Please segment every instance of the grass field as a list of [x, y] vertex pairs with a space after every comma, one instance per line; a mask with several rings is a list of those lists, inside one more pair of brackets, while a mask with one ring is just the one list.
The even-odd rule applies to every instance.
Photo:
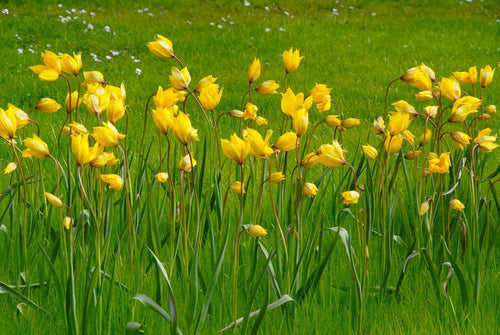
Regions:
[[[51, 159], [25, 160], [26, 177], [19, 170], [0, 176], [0, 334], [95, 333], [214, 334], [242, 316], [288, 297], [294, 299], [245, 321], [234, 332], [267, 334], [329, 334], [333, 333], [402, 334], [442, 333], [491, 334], [500, 333], [500, 274], [498, 173], [499, 149], [485, 154], [470, 148], [464, 151], [433, 136], [432, 147], [452, 152], [451, 173], [422, 177], [417, 173], [426, 161], [405, 160], [403, 151], [384, 156], [384, 145], [371, 130], [377, 116], [386, 116], [384, 105], [387, 84], [423, 62], [434, 70], [437, 82], [473, 66], [498, 68], [492, 82], [483, 90], [462, 84], [464, 94], [481, 95], [482, 109], [498, 103], [500, 48], [500, 5], [495, 1], [409, 1], [401, 4], [390, 1], [207, 1], [112, 1], [86, 3], [73, 1], [5, 1], [0, 4], [1, 49], [0, 108], [7, 109], [8, 102], [27, 112], [40, 126], [40, 134], [63, 169], [59, 176]], [[193, 98], [178, 106], [189, 114], [194, 128], [198, 129], [199, 141], [183, 146], [170, 134], [172, 160], [166, 163], [167, 142], [156, 130], [150, 105], [144, 136], [143, 132], [145, 103], [158, 86], [168, 87], [175, 60], [156, 57], [146, 46], [158, 33], [168, 38], [192, 77], [191, 88], [202, 78], [212, 74], [224, 91], [215, 115], [241, 108], [242, 97], [248, 90], [247, 71], [254, 58], [260, 58], [262, 71], [257, 83], [273, 79], [281, 85], [277, 92], [284, 93], [283, 51], [294, 47], [304, 58], [297, 69], [287, 75], [286, 85], [307, 96], [316, 83], [327, 84], [343, 118], [359, 118], [361, 125], [343, 132], [340, 141], [362, 187], [348, 167], [294, 167], [306, 153], [340, 137], [338, 131], [320, 124], [311, 136], [313, 127], [336, 109], [321, 113], [311, 107], [307, 136], [300, 140], [300, 148], [267, 161], [249, 156], [241, 168], [224, 155], [217, 144], [235, 132], [241, 137], [241, 120], [224, 116], [218, 128], [206, 120]], [[109, 85], [125, 84], [128, 126], [120, 120], [116, 127], [127, 134], [123, 157], [118, 146], [111, 149], [120, 161], [119, 165], [98, 170], [65, 163], [73, 160], [66, 136], [58, 152], [58, 136], [65, 117], [64, 102], [68, 89], [66, 81], [43, 82], [28, 67], [43, 63], [40, 54], [46, 50], [62, 53], [82, 52], [82, 71], [101, 71]], [[263, 135], [268, 127], [273, 130], [272, 143], [280, 136], [282, 94], [262, 96], [252, 91], [252, 101], [270, 125], [258, 128]], [[389, 88], [388, 104], [405, 99], [420, 113], [431, 103], [415, 100], [416, 88], [399, 80]], [[43, 199], [44, 190], [58, 195], [72, 209], [76, 228], [65, 231], [61, 224], [62, 212]], [[496, 135], [500, 122], [494, 113], [488, 121], [448, 125], [447, 131], [471, 131], [476, 138], [478, 131], [488, 126]], [[125, 187], [120, 193], [105, 189], [97, 174], [105, 172], [124, 175]], [[53, 115], [29, 110], [44, 96], [57, 100], [64, 108]], [[286, 173], [286, 186], [264, 186], [264, 172], [277, 172], [277, 166]], [[194, 156], [199, 164], [192, 172], [176, 170], [181, 153]], [[349, 189], [360, 190], [362, 203], [344, 206], [340, 193]], [[369, 142], [379, 150], [379, 165], [364, 158], [361, 146]], [[10, 147], [1, 140], [0, 168], [15, 160]], [[268, 236], [253, 238], [244, 229], [258, 223], [268, 230]], [[320, 189], [316, 197], [305, 197], [301, 182], [314, 182]], [[425, 189], [434, 191], [429, 214], [419, 215], [419, 207], [428, 195]], [[245, 181], [245, 197], [228, 190], [232, 182], [241, 178]], [[170, 169], [169, 183], [158, 183], [153, 177], [167, 165]], [[457, 197], [465, 204], [465, 210], [458, 215], [446, 204]], [[418, 137], [423, 133], [424, 120], [415, 118], [409, 129]], [[23, 140], [37, 131], [32, 124], [15, 134]], [[92, 115], [87, 128], [99, 125]], [[288, 235], [281, 241], [280, 228]], [[473, 170], [479, 178], [468, 178]], [[78, 173], [84, 177], [79, 188]], [[217, 166], [217, 152], [223, 157]], [[305, 171], [298, 179], [295, 171]]]

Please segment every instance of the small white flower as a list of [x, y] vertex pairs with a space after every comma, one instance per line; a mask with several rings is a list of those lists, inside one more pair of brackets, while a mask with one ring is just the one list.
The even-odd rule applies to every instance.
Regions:
[[113, 58], [111, 56], [107, 55], [104, 57], [108, 60], [111, 60]]
[[192, 25], [192, 22], [188, 20], [186, 21], [188, 25]]
[[120, 52], [118, 51], [110, 50], [111, 55], [114, 56], [118, 56]]
[[268, 33], [272, 30], [270, 28], [265, 28], [266, 33]]
[[89, 30], [93, 30], [94, 28], [94, 27], [90, 22], [87, 26], [87, 27]]
[[58, 7], [61, 8], [64, 6], [60, 3], [59, 5], [58, 3]]
[[4, 9], [0, 12], [2, 12], [2, 14], [8, 15], [9, 14], [9, 10], [8, 9]]
[[136, 63], [138, 63], [142, 60], [138, 59], [134, 59], [135, 64]]
[[96, 15], [94, 12], [90, 12], [90, 16], [93, 17]]
[[244, 6], [248, 6], [247, 7], [251, 5], [251, 3], [249, 1], [245, 0], [244, 1]]
[[219, 29], [223, 29], [223, 25], [222, 24], [218, 24], [217, 27]]
[[137, 75], [141, 75], [142, 71], [141, 69], [137, 68], [136, 67], [135, 72]]
[[111, 33], [111, 28], [110, 27], [106, 25], [104, 28], [104, 31], [108, 33]]
[[23, 54], [24, 51], [22, 50], [24, 49], [18, 48], [17, 51], [18, 54]]

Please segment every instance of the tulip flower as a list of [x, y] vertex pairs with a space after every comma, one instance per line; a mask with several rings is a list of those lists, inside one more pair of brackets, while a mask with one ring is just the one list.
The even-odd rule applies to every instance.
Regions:
[[279, 137], [273, 145], [272, 148], [277, 150], [284, 151], [290, 151], [296, 148], [297, 142], [297, 134], [293, 132], [287, 132]]
[[409, 159], [410, 160], [414, 159], [420, 155], [421, 153], [421, 151], [417, 150], [413, 151], [409, 151], [404, 155], [405, 159]]
[[43, 98], [36, 104], [35, 109], [43, 113], [53, 113], [58, 111], [61, 107], [62, 106], [55, 101], [55, 100], [48, 98]]
[[318, 111], [322, 112], [330, 110], [331, 106], [331, 96], [329, 95], [327, 95], [323, 97], [323, 100], [322, 100], [317, 104], [316, 105], [318, 109]]
[[77, 76], [82, 67], [81, 54], [81, 52], [77, 54], [73, 54], [73, 57], [67, 54], [63, 54], [60, 59], [61, 67], [62, 71]]
[[304, 94], [299, 92], [296, 96], [293, 92], [289, 87], [286, 92], [282, 94], [281, 107], [282, 111], [288, 116], [293, 117], [293, 116], [297, 110], [303, 108], [309, 110], [313, 103], [313, 99], [311, 96], [304, 99]]
[[94, 127], [94, 133], [90, 135], [103, 147], [113, 147], [118, 146], [120, 140], [126, 137], [124, 135], [119, 133], [115, 126], [110, 122], [103, 122], [104, 126]]
[[178, 109], [176, 105], [175, 105], [171, 108], [162, 108], [160, 107], [154, 110], [153, 111], [153, 118], [155, 125], [160, 132], [166, 135], [167, 135], [173, 124], [173, 119], [174, 119], [173, 115], [173, 111]]
[[493, 78], [494, 72], [495, 72], [495, 68], [492, 69], [489, 65], [486, 65], [486, 67], [481, 69], [480, 74], [480, 79], [481, 87], [485, 88], [485, 87], [489, 86]]
[[488, 153], [490, 152], [499, 146], [499, 145], [495, 143], [496, 139], [497, 139], [497, 135], [490, 135], [492, 130], [490, 128], [486, 128], [482, 130], [481, 130], [478, 135], [475, 139], [474, 141], [476, 146], [480, 149], [480, 151], [484, 153]]
[[254, 58], [254, 60], [250, 66], [248, 72], [248, 79], [250, 84], [252, 83], [259, 78], [261, 71], [261, 66], [260, 59]]
[[467, 133], [459, 132], [452, 132], [451, 135], [452, 139], [457, 146], [462, 150], [464, 150], [465, 146], [467, 146], [470, 142], [471, 137], [466, 134]]
[[184, 94], [185, 96], [186, 92], [184, 91], [179, 91], [173, 88], [169, 88], [165, 90], [160, 86], [157, 91], [154, 97], [154, 103], [157, 108], [169, 108], [175, 105], [179, 102], [185, 100]]
[[198, 141], [198, 129], [193, 128], [191, 124], [189, 116], [183, 112], [179, 112], [178, 116], [172, 120], [172, 127], [173, 133], [175, 138], [184, 145], [194, 141]]
[[66, 216], [63, 220], [63, 227], [68, 230], [69, 230], [69, 228], [73, 225], [74, 221], [71, 217]]
[[217, 79], [218, 78], [215, 78], [211, 75], [210, 75], [201, 79], [196, 86], [194, 90], [195, 92], [199, 93], [205, 88], [212, 84], [214, 84]]
[[344, 204], [348, 205], [351, 204], [355, 204], [357, 203], [360, 196], [360, 194], [356, 191], [346, 191], [341, 194], [344, 199]]
[[401, 100], [397, 102], [392, 104], [395, 108], [397, 112], [406, 113], [410, 114], [410, 118], [412, 118], [416, 116], [417, 114], [417, 112], [414, 107], [407, 102], [403, 100]]
[[292, 123], [297, 135], [297, 137], [302, 137], [300, 136], [304, 135], [307, 130], [309, 121], [309, 117], [308, 112], [305, 108], [300, 108], [294, 114], [292, 119]]
[[303, 192], [307, 195], [311, 196], [312, 197], [316, 195], [318, 190], [318, 189], [314, 183], [310, 183], [308, 182], [303, 185]]
[[230, 141], [225, 139], [221, 139], [221, 144], [223, 152], [227, 157], [235, 161], [239, 164], [243, 164], [246, 158], [250, 152], [250, 143], [241, 139], [234, 133], [231, 137]]
[[422, 91], [416, 94], [415, 95], [416, 99], [420, 101], [424, 101], [425, 102], [431, 100], [434, 96], [430, 90], [425, 90], [427, 91]]
[[241, 181], [237, 181], [233, 183], [230, 188], [237, 194], [244, 194], [246, 193], [244, 187], [244, 183], [240, 182]]
[[121, 119], [122, 119], [125, 114], [125, 111], [126, 107], [123, 100], [121, 99], [111, 99], [108, 105], [107, 104], [106, 114], [108, 121], [114, 124]]
[[75, 159], [77, 165], [81, 166], [89, 162], [94, 159], [102, 152], [102, 148], [99, 148], [99, 144], [95, 143], [90, 149], [88, 139], [89, 134], [75, 134], [77, 133], [71, 135], [71, 142], [72, 152]]
[[248, 102], [245, 107], [245, 109], [242, 117], [246, 120], [251, 119], [253, 119], [252, 120], [256, 118], [256, 114], [258, 110], [258, 107], [255, 105], [249, 102]]
[[469, 68], [469, 72], [453, 72], [453, 75], [463, 84], [475, 84], [477, 81], [477, 67], [476, 66]]
[[432, 135], [432, 131], [431, 130], [427, 128], [424, 132], [419, 139], [419, 142], [420, 146], [423, 146], [429, 143], [431, 139]]
[[100, 176], [103, 181], [108, 184], [109, 184], [109, 188], [110, 188], [116, 191], [120, 191], [122, 189], [124, 181], [123, 180], [119, 175], [113, 174], [101, 174]]
[[337, 140], [334, 140], [332, 144], [325, 144], [321, 145], [317, 152], [318, 158], [319, 158], [319, 162], [325, 166], [330, 167], [341, 167], [347, 163], [344, 158], [344, 151], [340, 145]]
[[191, 158], [189, 154], [186, 154], [186, 155], [182, 157], [178, 164], [179, 171], [180, 170], [184, 172], [189, 172], [191, 171], [193, 167], [197, 165], [197, 161], [193, 158], [191, 162]]
[[355, 127], [359, 125], [361, 121], [360, 119], [354, 118], [350, 118], [343, 120], [341, 126], [346, 129], [350, 129]]
[[256, 116], [255, 120], [254, 120], [256, 125], [258, 126], [267, 125], [268, 123], [268, 121], [264, 118], [260, 116]]
[[45, 65], [39, 65], [31, 66], [30, 69], [35, 73], [39, 75], [39, 78], [43, 81], [53, 81], [57, 80], [61, 73], [61, 64], [59, 56], [54, 53], [50, 51], [42, 52], [42, 58]]
[[17, 107], [9, 103], [8, 106], [8, 110], [7, 108], [6, 113], [13, 115], [16, 120], [16, 130], [20, 129], [24, 127], [30, 122], [32, 121], [29, 117], [29, 115]]
[[105, 81], [102, 74], [98, 71], [93, 71], [85, 72], [84, 70], [84, 77], [85, 79], [82, 85], [86, 86], [89, 84], [93, 84], [97, 83], [99, 84], [103, 84], [106, 82]]
[[219, 92], [219, 85], [217, 84], [211, 84], [202, 89], [200, 94], [199, 99], [202, 105], [205, 109], [209, 111], [213, 111], [216, 108], [220, 101], [222, 96], [223, 91], [223, 87]]
[[313, 104], [318, 104], [322, 102], [326, 96], [329, 96], [332, 89], [323, 84], [316, 84], [314, 88], [309, 92], [309, 97], [310, 95], [313, 99]]
[[362, 145], [362, 149], [364, 154], [367, 159], [372, 160], [376, 160], [378, 153], [377, 149], [368, 144], [366, 145]]
[[259, 93], [259, 94], [264, 95], [276, 94], [277, 92], [276, 90], [281, 86], [278, 84], [273, 80], [268, 80], [270, 81], [266, 81], [257, 86], [255, 90]]
[[168, 39], [161, 35], [157, 34], [157, 39], [154, 41], [146, 43], [148, 47], [152, 53], [159, 57], [166, 58], [173, 58], [175, 55], [173, 49], [172, 42]]
[[431, 82], [434, 78], [430, 74], [434, 74], [431, 69], [422, 64], [421, 66], [415, 67], [408, 70], [405, 73], [400, 79], [409, 84], [417, 88], [421, 91], [429, 90], [430, 91], [432, 90], [432, 86]]
[[459, 99], [461, 95], [461, 90], [459, 82], [452, 76], [453, 77], [447, 78], [442, 78], [442, 81], [441, 81], [439, 90], [442, 96], [453, 102]]
[[269, 145], [269, 139], [273, 132], [273, 131], [269, 129], [266, 134], [265, 140], [262, 136], [256, 129], [246, 128], [243, 135], [245, 141], [249, 143], [250, 147], [249, 154], [254, 157], [266, 158], [274, 153], [274, 151]]
[[33, 138], [29, 138], [29, 137], [24, 140], [24, 144], [28, 149], [28, 150], [31, 155], [32, 156], [36, 158], [42, 158], [47, 157], [50, 155], [49, 150], [47, 144], [36, 135], [33, 135]]
[[386, 137], [384, 144], [384, 147], [386, 151], [389, 155], [393, 154], [397, 152], [401, 149], [403, 141], [403, 137], [400, 135], [393, 136], [389, 134]]
[[458, 211], [463, 211], [463, 210], [465, 207], [461, 201], [457, 199], [454, 199], [449, 202], [451, 208]]
[[253, 237], [261, 237], [267, 235], [267, 230], [262, 227], [263, 226], [257, 225], [251, 225], [248, 229], [249, 234]]
[[169, 76], [170, 82], [173, 88], [177, 90], [183, 90], [188, 89], [191, 79], [191, 77], [187, 68], [188, 67], [185, 67], [180, 70], [176, 67], [172, 67], [171, 71], [173, 75]]
[[439, 158], [434, 158], [429, 160], [429, 164], [428, 173], [447, 173], [449, 172], [449, 168], [451, 165], [450, 156], [450, 152], [447, 152], [440, 155]]
[[490, 105], [486, 107], [486, 112], [492, 115], [496, 113], [496, 105]]
[[286, 72], [289, 73], [297, 69], [300, 64], [301, 60], [305, 57], [300, 56], [299, 50], [297, 50], [293, 51], [293, 48], [289, 48], [291, 49], [283, 52], [283, 61]]
[[477, 110], [481, 104], [481, 100], [475, 97], [469, 96], [465, 96], [457, 100], [456, 100], [452, 108], [452, 111], [448, 121], [454, 123], [463, 122], [469, 114], [473, 113], [477, 113]]
[[385, 132], [385, 125], [384, 118], [382, 117], [378, 117], [377, 120], [374, 121], [373, 124], [374, 125], [372, 129], [375, 134], [377, 135], [384, 134]]
[[411, 122], [409, 113], [396, 112], [392, 112], [392, 113], [389, 117], [388, 129], [390, 134], [390, 135], [394, 136], [400, 134], [407, 129]]
[[85, 126], [81, 124], [76, 122], [71, 122], [73, 123], [69, 124], [69, 128], [70, 128], [72, 133], [75, 134], [88, 134], [89, 132]]
[[158, 181], [159, 182], [163, 183], [167, 181], [168, 179], [168, 173], [164, 172], [161, 172], [157, 174], [156, 173], [155, 177]]
[[74, 91], [73, 93], [72, 91], [71, 98], [69, 94], [67, 94], [65, 102], [65, 105], [67, 113], [69, 113], [72, 111], [76, 110], [77, 107], [79, 103], [78, 100], [78, 91]]
[[285, 177], [281, 171], [277, 172], [272, 173], [269, 179], [270, 183], [275, 184], [280, 182], [286, 179], [285, 178]]
[[119, 161], [112, 152], [102, 152], [103, 148], [101, 147], [96, 148], [95, 146], [91, 148], [90, 149], [89, 154], [89, 158], [96, 157], [92, 159], [89, 162], [92, 167], [99, 168], [106, 166], [111, 166], [116, 165]]
[[9, 174], [16, 170], [17, 166], [17, 163], [15, 162], [12, 162], [8, 163], [3, 172], [5, 173], [3, 174]]
[[6, 111], [0, 108], [0, 137], [7, 139], [12, 139], [15, 137], [15, 133], [17, 128], [17, 122], [16, 118], [14, 114], [8, 111]]
[[44, 194], [46, 199], [50, 202], [49, 203], [58, 208], [60, 208], [64, 206], [64, 204], [60, 198], [50, 193], [46, 192]]
[[429, 201], [427, 200], [423, 202], [420, 207], [419, 211], [419, 215], [422, 216], [428, 211], [430, 206], [429, 205]]
[[319, 162], [319, 158], [315, 151], [310, 153], [306, 154], [301, 161], [300, 164], [302, 166], [309, 168], [315, 165]]
[[325, 119], [325, 123], [330, 127], [337, 127], [341, 125], [343, 121], [338, 118], [338, 115], [328, 115]]
[[426, 106], [424, 109], [424, 115], [428, 117], [429, 118], [435, 118], [438, 112], [440, 107], [438, 106]]
[[230, 112], [229, 110], [229, 115], [235, 118], [243, 118], [245, 114], [244, 113], [243, 111], [237, 110], [231, 110]]

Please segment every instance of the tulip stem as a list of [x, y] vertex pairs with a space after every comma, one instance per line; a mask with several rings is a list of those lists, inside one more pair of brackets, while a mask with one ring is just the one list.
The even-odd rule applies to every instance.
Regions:
[[[240, 193], [240, 216], [238, 225], [236, 231], [236, 235], [234, 257], [234, 281], [233, 304], [233, 316], [235, 328], [234, 326], [234, 331], [236, 334], [237, 328], [237, 287], [238, 281], [239, 259], [239, 246], [241, 233], [240, 232], [241, 228], [243, 224], [244, 213], [243, 200], [243, 192]], [[244, 179], [244, 164], [240, 164], [241, 178], [241, 184], [243, 187]]]
[[387, 115], [387, 105], [388, 93], [390, 88], [393, 83], [401, 79], [401, 77], [396, 77], [398, 78], [393, 79], [388, 85], [386, 89], [385, 96], [384, 111], [384, 115]]

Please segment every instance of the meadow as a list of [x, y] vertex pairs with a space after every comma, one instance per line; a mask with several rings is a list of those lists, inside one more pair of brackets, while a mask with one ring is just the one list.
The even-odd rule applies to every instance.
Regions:
[[399, 4], [391, 1], [217, 1], [205, 2], [141, 1], [54, 1], [34, 2], [5, 1], [0, 4], [1, 63], [0, 80], [0, 246], [0, 333], [67, 334], [212, 334], [216, 333], [303, 334], [359, 333], [376, 334], [467, 333], [492, 334], [500, 332], [500, 279], [498, 238], [500, 234], [498, 119], [495, 106], [499, 90], [500, 7], [496, 1], [411, 1]]

